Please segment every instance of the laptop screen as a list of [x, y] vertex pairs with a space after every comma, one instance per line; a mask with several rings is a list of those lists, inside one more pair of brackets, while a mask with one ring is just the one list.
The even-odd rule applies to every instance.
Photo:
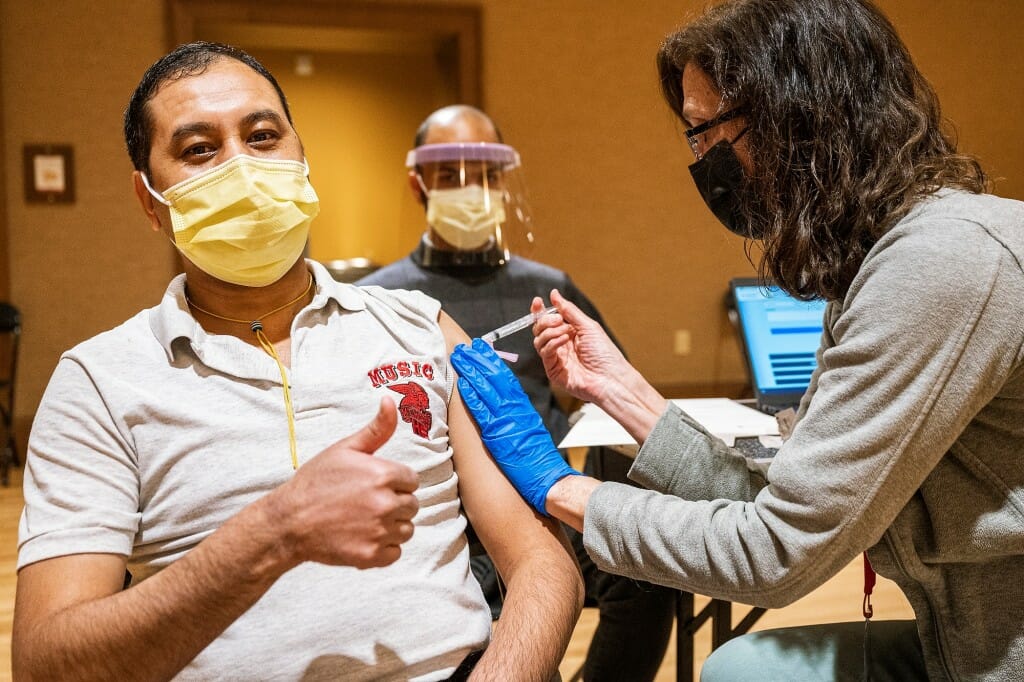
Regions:
[[755, 279], [734, 279], [730, 284], [745, 357], [759, 408], [771, 412], [796, 406], [809, 384], [810, 378], [816, 367], [816, 352], [819, 346], [823, 327], [824, 300], [805, 302], [794, 298], [773, 285], [767, 287]]

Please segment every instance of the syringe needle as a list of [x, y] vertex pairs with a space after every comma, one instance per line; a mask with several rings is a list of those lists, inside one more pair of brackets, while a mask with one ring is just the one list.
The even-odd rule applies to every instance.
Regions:
[[485, 334], [480, 338], [491, 345], [496, 341], [512, 334], [532, 325], [538, 319], [544, 315], [552, 313], [557, 313], [557, 309], [553, 305], [537, 313], [530, 313], [526, 315]]

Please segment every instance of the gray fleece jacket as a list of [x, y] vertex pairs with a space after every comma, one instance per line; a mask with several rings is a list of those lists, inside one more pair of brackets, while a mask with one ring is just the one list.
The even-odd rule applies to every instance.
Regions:
[[728, 600], [779, 608], [806, 595], [866, 550], [876, 571], [900, 585], [913, 607], [931, 679], [1024, 679], [1024, 210], [1024, 202], [944, 190], [918, 205], [873, 247], [844, 299], [828, 305], [817, 371], [800, 407], [798, 425], [767, 468], [756, 466], [714, 438], [678, 408], [668, 408], [641, 449], [629, 476], [651, 490], [605, 482], [595, 491], [587, 507], [584, 538], [587, 549], [600, 568]]

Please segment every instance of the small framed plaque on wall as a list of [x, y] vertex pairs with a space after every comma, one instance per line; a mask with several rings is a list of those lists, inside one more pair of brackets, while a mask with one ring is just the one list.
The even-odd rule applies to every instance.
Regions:
[[75, 197], [73, 149], [71, 145], [24, 145], [24, 170], [25, 200], [29, 203], [74, 203]]

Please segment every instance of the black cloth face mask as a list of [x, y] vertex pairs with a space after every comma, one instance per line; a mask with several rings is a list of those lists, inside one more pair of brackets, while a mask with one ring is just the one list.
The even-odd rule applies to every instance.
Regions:
[[722, 140], [711, 147], [704, 156], [688, 167], [694, 182], [704, 201], [711, 211], [726, 228], [735, 234], [748, 239], [760, 239], [760, 233], [753, 228], [741, 210], [741, 199], [739, 193], [743, 185], [744, 171], [730, 140]]

